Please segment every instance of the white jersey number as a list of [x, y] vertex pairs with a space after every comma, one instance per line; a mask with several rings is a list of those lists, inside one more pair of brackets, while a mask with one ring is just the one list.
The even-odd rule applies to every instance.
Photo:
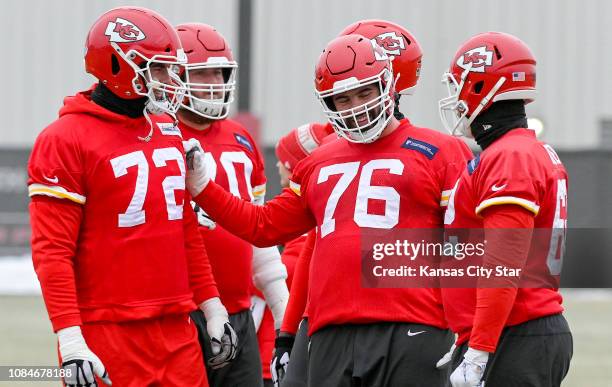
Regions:
[[[251, 181], [251, 177], [253, 169], [253, 164], [250, 158], [242, 151], [234, 151], [232, 152], [222, 152], [219, 158], [220, 163], [227, 175], [229, 190], [230, 193], [237, 197], [241, 197], [239, 187], [239, 178], [243, 178], [245, 183], [248, 194], [251, 201], [253, 200], [253, 192]], [[217, 164], [210, 152], [205, 152], [205, 159], [207, 170], [211, 179], [215, 181], [217, 173]], [[244, 176], [239, 177], [234, 164], [243, 164]]]
[[[116, 157], [110, 160], [113, 171], [116, 178], [126, 175], [129, 167], [137, 166], [137, 174], [135, 187], [133, 196], [125, 212], [118, 215], [118, 227], [131, 227], [146, 223], [146, 215], [143, 208], [148, 188], [149, 170], [149, 164], [143, 151], [136, 151], [120, 156]], [[166, 207], [169, 220], [175, 220], [182, 219], [183, 215], [183, 207], [182, 203], [176, 203], [175, 196], [175, 190], [185, 190], [185, 165], [181, 151], [174, 147], [155, 149], [152, 155], [153, 162], [156, 167], [163, 167], [167, 165], [167, 161], [176, 161], [179, 167], [181, 174], [180, 176], [168, 176], [163, 180], [162, 185], [166, 202]]]
[[[405, 167], [399, 159], [377, 159], [366, 162], [361, 170], [355, 204], [355, 210], [353, 218], [356, 224], [361, 227], [388, 229], [392, 228], [398, 224], [400, 208], [400, 195], [394, 188], [382, 186], [371, 186], [372, 174], [377, 170], [388, 170], [390, 174], [401, 176]], [[322, 238], [331, 233], [335, 230], [335, 224], [334, 214], [340, 198], [357, 175], [360, 167], [360, 162], [347, 162], [349, 163], [334, 164], [321, 168], [317, 181], [319, 184], [327, 181], [331, 175], [341, 175], [333, 189], [325, 207], [323, 221], [320, 228]], [[369, 214], [367, 209], [370, 198], [385, 201], [385, 215]]]
[[567, 227], [567, 183], [565, 179], [557, 179], [557, 196], [556, 205], [553, 223], [549, 250], [547, 258], [547, 265], [552, 276], [560, 275], [563, 262], [563, 258], [565, 253], [565, 246]]

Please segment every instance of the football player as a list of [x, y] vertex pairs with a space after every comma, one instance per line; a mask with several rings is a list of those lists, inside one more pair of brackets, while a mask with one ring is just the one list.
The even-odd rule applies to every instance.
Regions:
[[[307, 337], [306, 332], [308, 328], [307, 310], [308, 276], [312, 250], [316, 239], [314, 235], [310, 235], [297, 262], [291, 289], [291, 294], [279, 336], [276, 341], [275, 355], [273, 359], [272, 372], [282, 379], [282, 387], [306, 385], [307, 364]], [[398, 108], [401, 95], [411, 95], [416, 86], [420, 70], [422, 53], [418, 43], [412, 34], [404, 28], [394, 23], [383, 20], [363, 20], [350, 24], [339, 34], [340, 36], [355, 33], [362, 35], [379, 45], [392, 60], [395, 83], [395, 102], [393, 115], [401, 122], [405, 117]], [[291, 361], [290, 366], [282, 359], [285, 353], [291, 354]], [[329, 121], [324, 128], [333, 129]], [[326, 142], [335, 136], [329, 136], [323, 141]]]
[[[567, 173], [561, 161], [551, 146], [537, 140], [534, 131], [527, 129], [525, 105], [535, 99], [536, 61], [527, 45], [516, 37], [503, 33], [489, 32], [476, 35], [459, 47], [443, 80], [448, 86], [449, 96], [440, 101], [440, 111], [443, 122], [451, 133], [473, 137], [483, 150], [477, 158], [471, 161], [452, 191], [444, 220], [449, 232], [458, 229], [484, 229], [484, 237], [487, 242], [483, 264], [486, 268], [501, 265], [516, 268], [532, 268], [522, 279], [542, 273], [559, 276], [567, 221]], [[486, 280], [471, 288], [443, 288], [444, 307], [450, 327], [458, 334], [457, 347], [453, 352], [451, 382], [454, 387], [486, 386], [559, 386], [567, 373], [572, 355], [572, 337], [567, 323], [562, 314], [562, 298], [556, 286], [522, 286], [509, 275], [500, 286], [488, 287]]]
[[185, 187], [186, 162], [180, 133], [171, 114], [178, 108], [184, 88], [175, 70], [185, 59], [178, 36], [170, 24], [160, 15], [145, 8], [119, 7], [104, 13], [92, 26], [86, 40], [85, 67], [99, 81], [92, 89], [66, 98], [57, 120], [44, 129], [35, 142], [28, 165], [33, 261], [53, 328], [58, 337], [60, 362], [65, 372], [64, 383], [69, 386], [95, 386], [101, 383], [118, 385], [206, 386], [207, 382], [195, 326], [188, 315], [198, 305], [208, 319], [207, 329], [215, 354], [213, 362], [220, 367], [235, 356], [235, 334], [229, 324], [227, 311], [221, 303]]
[[[321, 54], [315, 73], [316, 91], [324, 112], [340, 138], [319, 147], [294, 168], [289, 188], [262, 207], [252, 206], [229, 195], [211, 180], [207, 173], [202, 152], [193, 152], [193, 170], [188, 171], [188, 186], [196, 202], [225, 227], [248, 241], [264, 246], [291, 240], [316, 226], [318, 231], [310, 269], [309, 304], [308, 310], [310, 343], [308, 385], [442, 385], [449, 377], [436, 369], [435, 364], [452, 342], [452, 336], [447, 329], [438, 290], [428, 288], [366, 288], [361, 286], [361, 246], [359, 234], [366, 228], [382, 229], [411, 228], [441, 228], [446, 191], [451, 189], [459, 170], [464, 166], [470, 152], [463, 142], [430, 129], [416, 127], [407, 120], [398, 121], [394, 116], [395, 82], [390, 58], [378, 44], [361, 35], [353, 34], [334, 38]], [[416, 85], [418, 65], [413, 74], [407, 74]], [[192, 140], [186, 150], [198, 149]]]
[[[195, 138], [206, 146], [205, 159], [213, 180], [231, 194], [248, 202], [263, 204], [266, 184], [263, 158], [255, 142], [246, 129], [237, 122], [227, 118], [236, 85], [235, 79], [237, 66], [229, 46], [223, 36], [210, 25], [195, 23], [178, 25], [176, 29], [187, 56], [182, 77], [187, 89], [185, 98], [178, 113], [179, 125], [185, 139]], [[258, 347], [257, 335], [250, 308], [251, 304], [252, 282], [261, 291], [272, 312], [276, 328], [280, 328], [288, 297], [288, 292], [286, 283], [287, 273], [276, 247], [257, 248], [221, 227], [210, 228], [208, 219], [200, 207], [193, 205], [200, 219], [204, 220], [200, 229], [220, 294], [221, 301], [228, 309], [230, 320], [240, 339], [236, 358], [231, 366], [220, 369], [208, 368], [208, 378], [211, 386], [256, 386], [262, 384], [262, 370]], [[199, 328], [205, 359], [212, 357], [204, 316], [199, 310], [191, 315]]]

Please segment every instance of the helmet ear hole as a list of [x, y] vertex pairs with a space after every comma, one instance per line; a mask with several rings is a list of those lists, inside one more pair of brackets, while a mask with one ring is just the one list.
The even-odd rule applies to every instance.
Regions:
[[333, 101], [332, 97], [331, 96], [329, 97], [325, 97], [324, 100], [325, 103], [329, 109], [333, 111], [337, 111], [335, 104]]
[[117, 75], [118, 74], [120, 70], [120, 65], [117, 56], [114, 54], [112, 54], [111, 57], [111, 71], [113, 75]]
[[474, 85], [473, 90], [475, 94], [480, 94], [484, 85], [484, 81], [479, 81]]
[[232, 74], [233, 70], [232, 68], [222, 68], [222, 73], [224, 81], [225, 82], [227, 83], [229, 81]]

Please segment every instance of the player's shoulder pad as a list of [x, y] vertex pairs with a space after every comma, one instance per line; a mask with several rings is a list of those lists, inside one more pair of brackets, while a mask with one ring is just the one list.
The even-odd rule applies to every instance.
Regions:
[[535, 142], [505, 143], [494, 143], [480, 154], [479, 166], [486, 173], [497, 173], [497, 171], [505, 170], [508, 168], [514, 171], [514, 173], [522, 175], [533, 175], [538, 168], [536, 166], [540, 165], [539, 152], [541, 150], [534, 147], [539, 145]]
[[534, 148], [540, 148], [539, 141], [525, 141], [519, 137], [511, 142], [495, 142], [488, 147], [483, 153], [484, 159], [487, 164], [501, 160], [529, 160], [535, 158]]
[[88, 128], [83, 125], [83, 117], [75, 114], [68, 114], [60, 117], [51, 123], [40, 132], [36, 139], [36, 143], [45, 142], [57, 142], [66, 144], [79, 141], [79, 134]]

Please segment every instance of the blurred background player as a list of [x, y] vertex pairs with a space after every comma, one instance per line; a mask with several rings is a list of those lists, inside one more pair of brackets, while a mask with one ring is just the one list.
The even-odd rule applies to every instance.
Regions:
[[235, 355], [235, 336], [228, 322], [227, 312], [220, 302], [210, 267], [185, 188], [185, 160], [180, 132], [171, 116], [178, 107], [184, 88], [175, 71], [185, 59], [177, 34], [162, 16], [145, 8], [121, 7], [106, 12], [94, 23], [86, 39], [85, 70], [100, 80], [92, 89], [66, 98], [58, 119], [39, 134], [30, 158], [28, 182], [32, 231], [32, 256], [52, 325], [58, 337], [60, 361], [68, 373], [63, 382], [70, 386], [91, 386], [99, 383], [123, 385], [207, 386], [196, 329], [188, 315], [198, 304], [210, 321], [206, 328], [215, 345], [215, 362], [227, 362]]
[[[187, 63], [182, 74], [186, 87], [186, 96], [178, 113], [179, 125], [185, 139], [196, 138], [206, 146], [205, 158], [213, 180], [231, 194], [252, 203], [263, 204], [266, 184], [263, 159], [257, 145], [246, 129], [236, 122], [227, 118], [236, 85], [235, 79], [237, 64], [233, 58], [231, 50], [223, 36], [210, 25], [196, 23], [180, 24], [176, 28], [187, 56]], [[223, 304], [227, 307], [232, 325], [236, 330], [239, 340], [236, 358], [231, 366], [218, 369], [207, 367], [209, 381], [212, 386], [256, 386], [262, 384], [262, 372], [256, 332], [250, 309], [252, 282], [261, 290], [272, 312], [276, 327], [280, 328], [288, 297], [288, 291], [285, 281], [287, 274], [276, 247], [260, 249], [233, 235], [222, 227], [212, 227], [209, 219], [198, 206], [194, 206], [201, 223], [200, 229]], [[203, 314], [197, 311], [191, 315], [199, 328], [205, 359], [211, 357]]]
[[[360, 35], [353, 34], [337, 38], [329, 43], [319, 58], [315, 74], [316, 90], [324, 112], [340, 138], [321, 146], [295, 167], [289, 188], [260, 208], [236, 199], [209, 179], [201, 151], [193, 153], [193, 169], [188, 172], [188, 187], [196, 202], [225, 227], [245, 239], [262, 246], [286, 242], [317, 226], [317, 239], [311, 262], [308, 311], [310, 343], [308, 385], [349, 385], [356, 382], [365, 385], [442, 385], [449, 377], [436, 369], [435, 364], [452, 343], [452, 336], [446, 327], [439, 291], [428, 288], [413, 289], [367, 288], [361, 286], [361, 246], [359, 234], [365, 228], [387, 229], [402, 228], [441, 228], [445, 203], [443, 193], [451, 188], [470, 153], [463, 142], [433, 130], [413, 126], [407, 119], [400, 121], [393, 116], [395, 93], [391, 61], [379, 45]], [[196, 149], [198, 145], [192, 140], [187, 149]], [[378, 199], [371, 207], [368, 198]], [[419, 75], [415, 72], [412, 76], [415, 82]]]
[[[440, 101], [440, 112], [444, 124], [451, 133], [473, 137], [483, 151], [464, 171], [452, 192], [445, 218], [448, 229], [483, 229], [486, 242], [484, 267], [506, 266], [525, 269], [522, 279], [535, 275], [559, 276], [563, 256], [567, 221], [567, 172], [553, 148], [537, 140], [534, 131], [527, 129], [525, 105], [535, 99], [536, 61], [527, 45], [516, 37], [503, 33], [489, 32], [476, 35], [459, 47], [443, 80], [448, 86], [449, 96]], [[496, 386], [559, 386], [568, 371], [573, 350], [570, 329], [562, 313], [562, 298], [556, 286], [524, 286], [508, 278], [503, 280], [503, 287], [487, 288], [488, 281], [478, 281], [478, 287], [469, 289], [453, 288], [443, 289], [444, 308], [451, 328], [458, 334], [457, 348], [453, 353], [451, 382], [454, 387], [489, 385]], [[529, 266], [538, 271], [525, 272]]]

